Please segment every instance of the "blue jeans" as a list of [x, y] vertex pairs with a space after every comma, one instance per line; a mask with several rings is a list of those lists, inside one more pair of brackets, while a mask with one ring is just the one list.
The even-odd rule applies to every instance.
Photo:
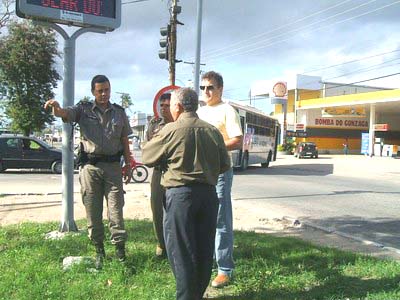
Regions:
[[230, 276], [234, 268], [233, 255], [233, 219], [232, 214], [231, 191], [233, 176], [233, 170], [232, 168], [224, 173], [219, 175], [216, 190], [219, 202], [215, 243], [215, 257], [218, 268], [218, 274], [224, 274]]

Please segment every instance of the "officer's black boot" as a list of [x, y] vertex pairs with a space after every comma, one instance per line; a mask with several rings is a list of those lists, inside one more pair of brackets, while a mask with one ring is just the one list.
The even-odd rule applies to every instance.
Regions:
[[124, 262], [126, 260], [125, 245], [126, 244], [121, 243], [120, 244], [116, 244], [116, 255], [120, 262]]
[[105, 257], [105, 254], [104, 245], [102, 244], [98, 245], [96, 245], [96, 253], [95, 268], [97, 269], [101, 269], [103, 265], [103, 261]]

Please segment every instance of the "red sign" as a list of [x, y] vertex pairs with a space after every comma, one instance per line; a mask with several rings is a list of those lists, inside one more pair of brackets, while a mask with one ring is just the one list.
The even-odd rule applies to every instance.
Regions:
[[296, 128], [295, 126], [296, 131], [304, 131], [305, 128], [305, 124], [301, 123], [296, 123]]
[[316, 118], [314, 121], [314, 125], [320, 127], [324, 127], [328, 126], [333, 127], [350, 127], [367, 128], [369, 123], [365, 120], [352, 120], [346, 119], [326, 118]]
[[164, 87], [157, 92], [153, 101], [153, 109], [154, 115], [157, 119], [159, 117], [159, 113], [160, 109], [159, 102], [160, 99], [163, 94], [172, 92], [173, 90], [181, 88], [179, 86], [171, 85], [169, 86]]
[[374, 124], [374, 131], [388, 131], [389, 129], [389, 128], [388, 124]]

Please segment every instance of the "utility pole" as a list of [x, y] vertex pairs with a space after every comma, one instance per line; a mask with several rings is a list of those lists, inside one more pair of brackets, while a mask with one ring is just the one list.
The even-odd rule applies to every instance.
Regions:
[[202, 21], [202, 14], [203, 0], [198, 0], [197, 9], [197, 31], [196, 46], [195, 65], [194, 84], [194, 88], [197, 94], [199, 94], [200, 71], [200, 66], [201, 46], [201, 41]]
[[175, 84], [176, 63], [181, 62], [181, 60], [176, 60], [177, 38], [177, 25], [185, 25], [177, 20], [177, 16], [181, 11], [181, 6], [177, 5], [180, 0], [173, 0], [170, 9], [170, 20], [169, 24], [165, 27], [160, 28], [160, 32], [161, 36], [159, 43], [161, 48], [158, 53], [160, 59], [168, 60], [169, 64], [169, 77], [171, 86]]
[[164, 59], [168, 60], [169, 69], [168, 67], [169, 75], [169, 80], [171, 85], [175, 85], [175, 64], [182, 61], [176, 59], [176, 29], [178, 24], [183, 25], [184, 24], [178, 21], [178, 15], [182, 12], [182, 7], [178, 5], [179, 0], [172, 0], [170, 11], [170, 18], [168, 26], [160, 28], [161, 39], [160, 40], [160, 46], [162, 49], [158, 51], [158, 56], [160, 59]]
[[[184, 64], [189, 64], [193, 66], [192, 74], [195, 75], [196, 73], [196, 62], [183, 61]], [[205, 66], [207, 64], [203, 63], [198, 64], [201, 66]], [[201, 74], [202, 71], [200, 69], [198, 73]]]
[[181, 12], [181, 6], [177, 5], [179, 0], [173, 0], [170, 12], [171, 17], [170, 18], [170, 46], [168, 50], [169, 66], [169, 72], [170, 84], [175, 86], [176, 61], [177, 35], [177, 24], [180, 23], [177, 19], [177, 15]]

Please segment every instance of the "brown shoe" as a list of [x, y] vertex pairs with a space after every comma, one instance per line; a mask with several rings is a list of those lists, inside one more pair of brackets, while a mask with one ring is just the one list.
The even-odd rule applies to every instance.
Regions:
[[215, 288], [221, 288], [228, 285], [230, 282], [230, 277], [228, 275], [222, 274], [218, 274], [214, 280], [212, 282], [211, 286]]

